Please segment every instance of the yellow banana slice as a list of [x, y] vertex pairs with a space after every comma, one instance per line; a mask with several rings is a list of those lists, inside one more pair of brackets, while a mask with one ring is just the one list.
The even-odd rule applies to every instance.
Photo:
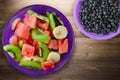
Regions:
[[30, 57], [22, 56], [24, 57], [20, 60], [23, 61], [33, 61], [40, 62], [40, 57], [38, 56], [34, 56]]
[[54, 63], [57, 63], [60, 59], [60, 54], [56, 52], [53, 52], [53, 51], [49, 53], [47, 60], [53, 60]]
[[64, 26], [58, 26], [53, 30], [53, 34], [56, 39], [61, 39], [65, 38], [68, 34], [67, 28]]
[[40, 57], [38, 56], [33, 56], [31, 60], [33, 61], [40, 62]]
[[22, 61], [31, 60], [31, 57], [29, 57], [23, 56], [21, 60]]
[[17, 18], [13, 21], [11, 29], [14, 30], [15, 30], [17, 23], [22, 19], [19, 18]]

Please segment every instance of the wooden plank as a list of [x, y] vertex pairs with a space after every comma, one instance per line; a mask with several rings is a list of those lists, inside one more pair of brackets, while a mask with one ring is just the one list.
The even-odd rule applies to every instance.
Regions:
[[[49, 5], [56, 8], [66, 14], [67, 12], [67, 14], [71, 14], [73, 12], [71, 10], [74, 8], [70, 6], [74, 6], [74, 4], [75, 0], [64, 1], [60, 0], [56, 0], [52, 1], [48, 0], [36, 0], [32, 1], [34, 0], [28, 0], [30, 1], [26, 0], [19, 1], [17, 0], [9, 0], [9, 2], [5, 4], [10, 4], [7, 6], [12, 6], [10, 7], [9, 8], [8, 12], [10, 9], [10, 13], [12, 9], [12, 11], [18, 9], [19, 9], [28, 5], [37, 4], [42, 4]], [[13, 6], [13, 4], [14, 4], [14, 5]], [[18, 7], [18, 5], [19, 5], [19, 6]], [[62, 6], [62, 7], [61, 8], [61, 6]]]

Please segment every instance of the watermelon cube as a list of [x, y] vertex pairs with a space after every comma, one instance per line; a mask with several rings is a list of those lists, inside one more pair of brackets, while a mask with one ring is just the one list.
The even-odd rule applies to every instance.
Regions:
[[45, 30], [44, 33], [45, 33], [50, 37], [51, 36], [50, 31]]
[[49, 25], [49, 23], [44, 21], [43, 22], [39, 20], [38, 23], [39, 28], [43, 30], [43, 31], [48, 29]]
[[42, 61], [41, 66], [43, 70], [48, 70], [49, 68], [48, 62], [43, 62]]
[[54, 68], [55, 66], [53, 61], [52, 60], [48, 60], [50, 61], [42, 62], [41, 65], [43, 70], [48, 70], [50, 68]]
[[22, 51], [22, 55], [28, 57], [32, 57], [34, 55], [35, 47], [28, 44], [23, 44]]
[[58, 40], [54, 39], [51, 39], [48, 43], [48, 48], [53, 49], [58, 49]]
[[54, 68], [55, 66], [53, 60], [49, 60], [47, 61], [50, 68]]
[[14, 44], [17, 45], [18, 43], [18, 41], [17, 36], [14, 35], [10, 37], [9, 42], [10, 44]]
[[24, 39], [28, 39], [30, 34], [30, 27], [21, 22], [19, 22], [15, 31], [15, 35], [20, 38]]
[[27, 13], [27, 15], [26, 13], [23, 21], [24, 23], [25, 24], [32, 28], [36, 28], [37, 20], [38, 19], [34, 16], [32, 16], [32, 15]]
[[45, 30], [44, 33], [49, 34], [47, 35], [51, 38], [54, 37], [52, 31], [48, 30]]
[[32, 45], [33, 41], [32, 36], [31, 38], [31, 34], [28, 39], [23, 39], [24, 43], [31, 45]]
[[35, 53], [38, 53], [39, 51], [39, 45], [37, 41], [33, 41], [32, 45], [35, 47]]
[[68, 39], [64, 39], [62, 40], [58, 40], [59, 48], [59, 53], [62, 54], [67, 52], [68, 50]]

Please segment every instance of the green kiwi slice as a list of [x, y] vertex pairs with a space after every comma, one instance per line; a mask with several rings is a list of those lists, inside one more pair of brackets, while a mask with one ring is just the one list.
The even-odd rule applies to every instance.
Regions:
[[24, 43], [23, 40], [19, 40], [18, 43], [18, 44], [21, 49]]
[[30, 60], [26, 61], [20, 61], [19, 65], [22, 66], [30, 68], [39, 69], [41, 69], [41, 65], [38, 63], [34, 61], [28, 61]]
[[49, 50], [46, 44], [39, 42], [39, 46], [41, 47], [41, 54], [40, 61], [43, 62], [46, 60], [47, 60], [48, 54], [49, 54]]
[[[5, 45], [3, 48], [4, 50], [8, 52], [9, 55], [13, 58], [18, 62], [21, 60], [21, 56], [22, 57], [20, 48], [18, 46], [11, 44], [7, 44], [9, 45]], [[9, 54], [13, 54], [13, 56], [12, 56]]]

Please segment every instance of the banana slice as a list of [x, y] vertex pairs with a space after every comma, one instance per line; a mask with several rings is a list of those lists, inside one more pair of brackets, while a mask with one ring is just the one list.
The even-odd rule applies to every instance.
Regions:
[[33, 56], [31, 60], [33, 61], [40, 62], [40, 57], [38, 56]]
[[40, 57], [38, 56], [34, 56], [30, 57], [22, 56], [24, 57], [20, 60], [23, 61], [33, 61], [40, 62]]
[[40, 47], [39, 50], [39, 56], [42, 57], [42, 51]]
[[50, 52], [48, 56], [47, 60], [53, 60], [54, 63], [57, 63], [60, 59], [60, 54], [56, 52]]
[[64, 26], [58, 26], [53, 30], [53, 34], [56, 39], [61, 39], [65, 38], [68, 34], [67, 28]]
[[32, 58], [33, 57], [29, 57], [23, 56], [21, 60], [22, 61], [31, 60]]
[[10, 29], [15, 30], [17, 24], [21, 19], [20, 18], [16, 18], [13, 22], [12, 24], [12, 28]]

